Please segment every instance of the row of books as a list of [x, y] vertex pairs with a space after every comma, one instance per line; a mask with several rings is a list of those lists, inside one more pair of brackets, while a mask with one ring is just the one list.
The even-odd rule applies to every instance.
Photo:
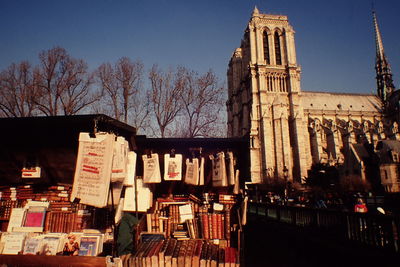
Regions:
[[186, 240], [166, 239], [164, 240], [151, 240], [141, 243], [136, 252], [128, 257], [125, 262], [124, 266], [149, 266], [156, 267], [160, 266], [173, 267], [177, 266], [188, 267], [233, 267], [240, 266], [238, 253], [236, 248], [228, 247], [223, 244], [218, 245], [213, 243], [202, 240]]
[[4, 220], [8, 220], [10, 216], [11, 212], [12, 209], [15, 208], [22, 207], [23, 203], [23, 201], [20, 201], [8, 199], [6, 200], [1, 200], [0, 203], [0, 218]]
[[37, 201], [28, 201], [24, 207], [12, 209], [7, 226], [7, 232], [54, 232], [67, 233], [73, 231], [81, 231], [82, 229], [91, 228], [92, 214], [84, 205], [81, 204], [75, 205], [81, 208], [75, 211], [53, 211], [49, 206], [49, 202]]
[[[54, 232], [67, 233], [73, 231], [80, 231], [83, 229], [95, 227], [92, 223], [93, 212], [94, 208], [83, 204], [70, 202], [70, 197], [72, 188], [71, 185], [54, 185], [50, 186], [36, 185], [26, 185], [22, 186], [2, 186], [0, 194], [0, 207], [1, 231], [13, 231], [9, 226], [16, 227], [24, 227], [26, 223], [26, 217], [29, 211], [26, 207], [27, 203], [32, 202], [47, 202], [46, 209], [41, 212], [36, 212], [31, 216], [35, 218], [34, 226], [43, 228], [42, 231], [49, 232]], [[14, 215], [21, 218], [10, 218], [11, 214], [14, 209]], [[36, 231], [39, 229], [33, 229]]]
[[4, 186], [0, 187], [0, 218], [4, 220], [8, 220], [11, 213], [12, 208], [19, 208], [23, 207], [28, 200], [39, 201], [46, 201], [50, 203], [50, 210], [72, 210], [71, 202], [69, 202], [69, 198], [71, 190], [70, 186], [66, 185], [62, 186], [53, 186], [45, 187], [39, 186], [35, 187], [30, 185], [26, 185], [22, 186], [15, 186], [17, 187]]
[[92, 227], [91, 226], [91, 213], [87, 212], [89, 211], [85, 209], [77, 212], [65, 211], [51, 211], [47, 212], [46, 217], [44, 228], [44, 232], [58, 232], [65, 233], [74, 231], [78, 231]]
[[68, 234], [62, 233], [50, 233], [44, 234], [32, 233], [10, 232], [2, 233], [0, 240], [0, 254], [17, 255], [17, 254], [30, 255], [65, 255], [88, 256], [97, 256], [103, 251], [104, 234], [94, 230], [91, 230], [86, 232], [72, 232]]
[[[214, 202], [213, 205], [198, 198], [188, 197], [186, 199], [182, 197], [176, 198], [159, 198], [157, 199], [153, 210], [146, 214], [147, 227], [147, 231], [157, 233], [164, 232], [166, 237], [177, 236], [181, 237], [180, 239], [192, 238], [193, 239], [221, 239], [230, 240], [231, 232], [231, 215], [233, 204], [231, 204], [233, 198], [223, 198], [228, 204]], [[220, 198], [214, 198], [216, 202]]]
[[191, 238], [216, 239], [223, 239], [230, 240], [231, 231], [230, 230], [230, 210], [226, 210], [225, 212], [200, 213], [193, 219], [186, 220], [183, 224], [175, 221], [172, 217], [162, 217], [156, 213], [150, 213], [146, 214], [147, 226], [147, 232], [164, 232], [167, 237], [169, 237], [178, 230], [187, 232], [186, 236]]
[[0, 186], [0, 200], [10, 200], [14, 201], [19, 200], [27, 200], [29, 199], [39, 201], [63, 201], [61, 200], [67, 201], [69, 200], [69, 196], [71, 192], [71, 185], [53, 186], [44, 187], [41, 185], [35, 185], [37, 186], [29, 185], [23, 185], [19, 186]]

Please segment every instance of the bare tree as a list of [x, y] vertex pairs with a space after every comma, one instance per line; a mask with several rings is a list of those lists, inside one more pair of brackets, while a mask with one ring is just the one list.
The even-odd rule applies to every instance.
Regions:
[[100, 96], [99, 92], [91, 92], [91, 86], [93, 82], [93, 77], [89, 74], [87, 65], [83, 60], [70, 57], [64, 48], [56, 47], [46, 51], [43, 51], [39, 54], [40, 64], [35, 75], [40, 97], [36, 103], [40, 111], [47, 116], [61, 115], [72, 115], [76, 114], [84, 109], [99, 100]]
[[180, 73], [175, 73], [171, 70], [164, 72], [159, 69], [157, 65], [153, 65], [152, 69], [150, 70], [149, 77], [151, 83], [150, 98], [152, 106], [158, 129], [160, 133], [161, 137], [165, 137], [167, 128], [175, 119], [178, 115], [182, 108], [179, 99], [183, 89], [181, 81]]
[[221, 129], [222, 120], [221, 111], [224, 107], [223, 94], [225, 90], [219, 83], [217, 76], [210, 70], [206, 73], [202, 75], [183, 67], [178, 68], [180, 85], [182, 88], [180, 96], [180, 101], [182, 106], [181, 121], [179, 128], [181, 132], [181, 136], [190, 138], [199, 137], [222, 136]]
[[5, 70], [0, 73], [0, 110], [4, 117], [23, 117], [35, 115], [36, 107], [34, 103], [37, 96], [37, 91], [36, 91], [32, 68], [28, 62], [24, 61], [18, 64], [13, 63]]
[[149, 109], [145, 106], [149, 104], [146, 100], [146, 94], [142, 88], [142, 81], [144, 65], [140, 60], [132, 61], [126, 57], [122, 57], [113, 67], [110, 63], [104, 63], [97, 69], [96, 76], [98, 77], [99, 83], [106, 97], [105, 101], [109, 108], [107, 112], [116, 119], [123, 120], [126, 124], [131, 120], [133, 126], [139, 129], [143, 128], [147, 119], [149, 114]]

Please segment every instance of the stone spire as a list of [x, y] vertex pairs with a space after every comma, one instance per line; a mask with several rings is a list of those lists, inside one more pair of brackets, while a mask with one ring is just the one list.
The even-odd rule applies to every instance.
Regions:
[[255, 7], [252, 14], [253, 17], [259, 15], [260, 14], [258, 9], [255, 5]]
[[376, 61], [375, 65], [377, 85], [377, 91], [378, 95], [384, 103], [387, 101], [388, 97], [395, 89], [393, 83], [391, 69], [384, 52], [384, 49], [381, 34], [378, 25], [376, 15], [374, 10], [373, 13], [373, 21], [375, 30], [376, 52]]

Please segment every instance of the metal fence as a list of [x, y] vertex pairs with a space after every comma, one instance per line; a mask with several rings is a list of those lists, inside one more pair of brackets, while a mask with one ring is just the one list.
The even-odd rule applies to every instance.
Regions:
[[394, 251], [399, 253], [399, 239], [400, 217], [396, 216], [379, 214], [359, 213], [334, 210], [324, 209], [318, 209], [302, 207], [267, 204], [268, 203], [258, 203], [250, 202], [248, 208], [249, 214], [264, 217], [300, 227], [306, 227], [317, 230], [323, 234], [340, 238], [345, 238], [349, 240], [358, 242], [366, 245], [389, 250]]

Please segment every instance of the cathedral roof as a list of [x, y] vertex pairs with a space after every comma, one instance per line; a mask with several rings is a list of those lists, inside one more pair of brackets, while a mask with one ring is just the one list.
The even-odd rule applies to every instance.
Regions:
[[358, 94], [341, 93], [321, 92], [311, 92], [303, 91], [301, 94], [301, 99], [303, 108], [308, 110], [345, 111], [376, 112], [381, 112], [381, 101], [376, 95]]

